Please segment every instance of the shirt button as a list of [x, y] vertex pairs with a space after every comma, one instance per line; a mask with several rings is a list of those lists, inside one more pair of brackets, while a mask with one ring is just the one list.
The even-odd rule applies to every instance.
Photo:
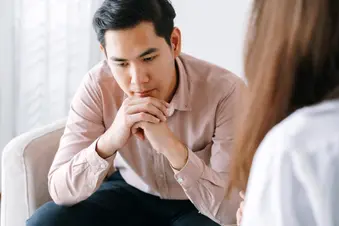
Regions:
[[105, 167], [105, 164], [101, 164], [100, 167], [102, 169], [106, 168]]
[[160, 174], [160, 178], [163, 178], [164, 177], [163, 174]]
[[177, 180], [179, 184], [182, 184], [183, 183], [183, 179], [180, 177], [181, 178], [177, 178], [179, 179]]

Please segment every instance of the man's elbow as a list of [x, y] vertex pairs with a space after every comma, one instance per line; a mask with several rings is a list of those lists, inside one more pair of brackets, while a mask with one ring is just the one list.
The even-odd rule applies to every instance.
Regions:
[[78, 203], [78, 200], [74, 197], [67, 194], [63, 194], [63, 193], [60, 194], [55, 191], [56, 190], [49, 189], [49, 193], [54, 203], [60, 206], [72, 206]]
[[53, 180], [51, 176], [49, 179], [48, 187], [49, 193], [54, 203], [61, 206], [72, 206], [78, 203], [80, 201], [79, 200], [78, 196], [74, 194], [68, 189], [64, 189], [60, 187], [61, 185], [61, 183], [59, 183], [59, 187]]

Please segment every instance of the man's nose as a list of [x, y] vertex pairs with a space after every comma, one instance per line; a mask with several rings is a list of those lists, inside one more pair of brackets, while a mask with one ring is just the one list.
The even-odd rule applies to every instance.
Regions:
[[149, 82], [149, 77], [146, 72], [146, 71], [142, 69], [143, 68], [136, 66], [132, 66], [134, 67], [130, 67], [131, 83], [134, 84], [141, 84]]

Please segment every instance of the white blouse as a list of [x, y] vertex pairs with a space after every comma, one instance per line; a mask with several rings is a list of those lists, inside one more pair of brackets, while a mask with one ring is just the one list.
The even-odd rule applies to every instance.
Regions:
[[300, 109], [272, 129], [267, 135], [259, 147], [254, 159], [250, 175], [248, 187], [246, 194], [243, 216], [241, 226], [339, 226], [339, 100], [325, 102], [311, 107]]

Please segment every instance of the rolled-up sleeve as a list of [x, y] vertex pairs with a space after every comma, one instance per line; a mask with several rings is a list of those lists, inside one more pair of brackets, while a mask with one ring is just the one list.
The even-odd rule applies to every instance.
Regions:
[[94, 193], [103, 181], [112, 165], [115, 155], [103, 160], [96, 152], [96, 147], [98, 139], [105, 131], [103, 121], [100, 89], [98, 83], [89, 72], [85, 77], [81, 85], [77, 91], [72, 101], [68, 118], [64, 133], [61, 139], [59, 149], [57, 152], [49, 172], [48, 179], [49, 192], [54, 202], [60, 205], [72, 205], [84, 200]]
[[219, 104], [216, 115], [216, 125], [211, 148], [211, 157], [209, 163], [205, 162], [200, 158], [190, 149], [189, 152], [187, 163], [180, 171], [175, 171], [175, 177], [177, 181], [182, 187], [188, 197], [200, 212], [221, 225], [233, 224], [236, 220], [236, 211], [239, 206], [240, 200], [237, 192], [231, 195], [230, 199], [225, 199], [226, 189], [228, 184], [229, 158], [233, 143], [235, 103], [238, 95], [238, 85], [234, 85], [230, 92], [226, 94]]

